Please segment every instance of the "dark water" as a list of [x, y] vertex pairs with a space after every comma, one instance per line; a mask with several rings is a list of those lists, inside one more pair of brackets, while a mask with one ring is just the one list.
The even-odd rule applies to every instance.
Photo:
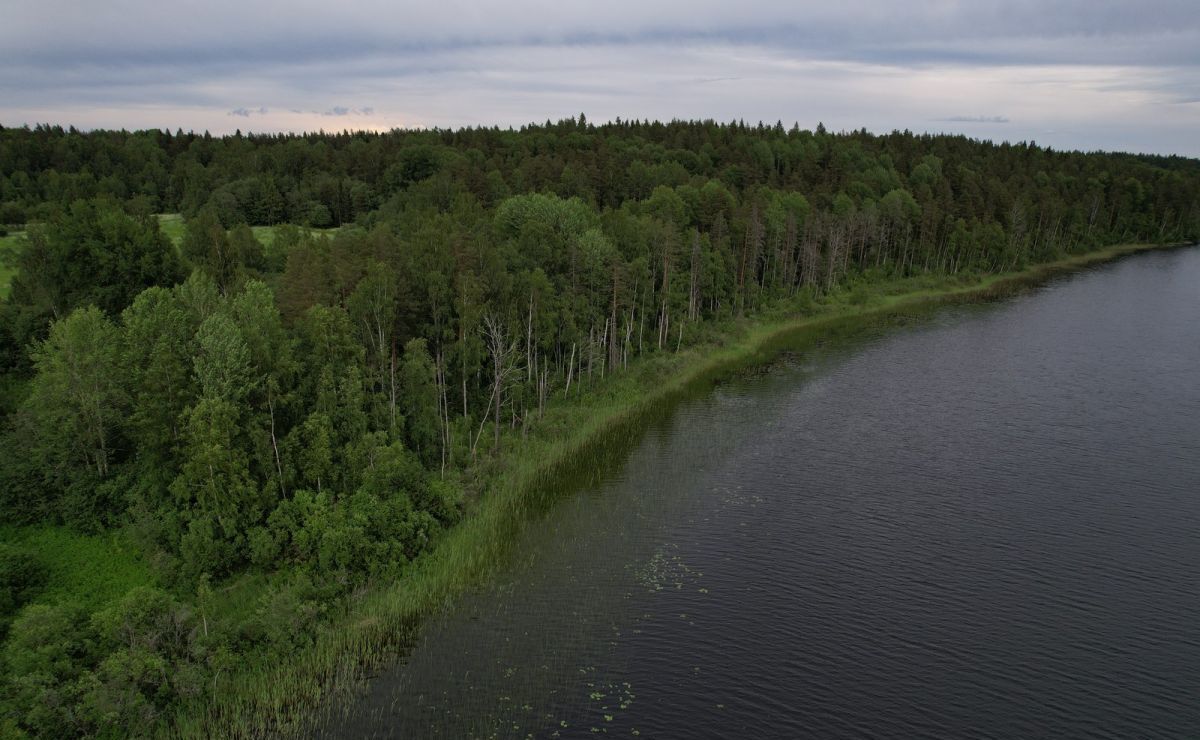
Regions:
[[394, 737], [786, 737], [1200, 737], [1200, 248], [1138, 256], [1061, 280], [1002, 303], [946, 309], [913, 325], [787, 356], [765, 372], [740, 377], [677, 409], [647, 433], [611, 480], [565, 498], [532, 527], [503, 576], [431, 625], [405, 663], [373, 681], [364, 700], [326, 728], [336, 735]]

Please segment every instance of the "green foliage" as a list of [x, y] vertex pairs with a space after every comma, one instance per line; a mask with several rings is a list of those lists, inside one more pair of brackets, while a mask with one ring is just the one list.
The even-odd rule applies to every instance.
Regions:
[[890, 190], [880, 201], [881, 213], [894, 224], [910, 224], [920, 216], [921, 209], [910, 192], [901, 188]]
[[[415, 583], [405, 620], [489, 562], [524, 503], [515, 488], [531, 488], [570, 448], [650, 395], [667, 394], [684, 367], [708, 367], [718, 342], [771, 317], [884, 311], [903, 295], [959, 288], [977, 278], [1119, 242], [1200, 237], [1200, 166], [1189, 160], [1059, 152], [946, 137], [840, 135], [743, 124], [625, 122], [594, 126], [572, 120], [509, 132], [491, 129], [267, 137], [0, 129], [3, 209], [34, 221], [11, 249], [12, 292], [0, 306], [0, 360], [6, 369], [0, 500], [6, 521], [69, 525], [17, 530], [24, 539], [0, 554], [0, 604], [13, 621], [5, 647], [4, 724], [36, 735], [131, 734], [163, 730], [179, 705], [202, 706], [247, 665], [270, 665], [292, 651], [320, 650], [354, 599]], [[389, 616], [360, 629], [380, 640], [398, 621]], [[29, 150], [40, 170], [20, 171], [9, 152]], [[339, 228], [332, 237], [283, 223]], [[150, 217], [156, 208], [179, 210], [187, 219]], [[142, 559], [115, 546], [135, 541]], [[271, 698], [284, 687], [256, 687]]]
[[30, 555], [45, 575], [42, 588], [29, 594], [39, 601], [68, 603], [85, 611], [92, 611], [118, 598], [133, 587], [151, 582], [151, 574], [147, 565], [138, 555], [132, 541], [117, 532], [87, 535], [59, 526], [15, 527], [0, 524], [0, 537], [13, 551]]
[[7, 353], [0, 361], [10, 367], [23, 365], [23, 350], [28, 342], [45, 336], [47, 321], [66, 317], [74, 308], [94, 305], [110, 315], [117, 315], [144, 287], [173, 284], [181, 275], [179, 261], [154, 219], [136, 219], [124, 214], [116, 204], [103, 200], [74, 201], [68, 209], [57, 212], [45, 223], [30, 226], [27, 238], [16, 243], [14, 253], [4, 261], [14, 270], [8, 297], [0, 307], [0, 353]]
[[654, 188], [650, 196], [643, 204], [644, 212], [660, 220], [678, 227], [684, 225], [688, 222], [688, 209], [683, 200], [674, 189], [661, 185]]
[[171, 492], [178, 507], [194, 516], [182, 541], [187, 569], [194, 574], [223, 572], [233, 565], [242, 544], [242, 534], [258, 514], [258, 490], [251, 479], [248, 457], [239, 442], [238, 408], [227, 399], [208, 397], [201, 400], [183, 414], [184, 439], [180, 472], [171, 485]]
[[131, 402], [126, 422], [127, 433], [141, 454], [157, 465], [168, 464], [174, 444], [179, 438], [178, 418], [197, 392], [191, 371], [192, 338], [195, 332], [193, 321], [177, 290], [151, 288], [140, 294], [122, 315], [121, 365], [128, 370], [129, 387], [138, 391], [130, 395]]
[[299, 571], [289, 575], [286, 580], [268, 585], [258, 597], [255, 609], [245, 627], [246, 635], [253, 643], [265, 646], [275, 653], [282, 655], [291, 654], [310, 646], [313, 641], [311, 627], [328, 609], [330, 593], [327, 589], [319, 587], [305, 571]]
[[244, 223], [227, 233], [228, 225], [224, 223], [215, 210], [210, 208], [201, 211], [199, 215], [187, 221], [185, 234], [180, 245], [181, 253], [192, 268], [203, 270], [214, 280], [223, 292], [231, 292], [245, 278], [248, 268], [264, 266], [264, 258], [262, 246]]
[[10, 232], [0, 236], [0, 302], [9, 296], [11, 282], [17, 270], [17, 257], [22, 242], [25, 238], [25, 231]]
[[94, 658], [85, 616], [71, 607], [34, 604], [23, 610], [13, 623], [4, 648], [4, 663], [7, 679], [8, 703], [19, 727], [37, 736], [49, 737], [86, 734], [89, 729], [83, 705], [89, 686], [87, 667]]
[[109, 478], [118, 459], [120, 430], [125, 397], [119, 381], [120, 333], [98, 308], [78, 309], [51, 326], [49, 337], [34, 348], [32, 355], [36, 372], [17, 421], [29, 434], [28, 453], [41, 473], [40, 480], [28, 480], [30, 497], [24, 506], [42, 511], [42, 517], [61, 517], [84, 528], [94, 527], [112, 515], [111, 502], [95, 494], [102, 483]]
[[404, 411], [406, 441], [428, 466], [432, 467], [439, 456], [440, 424], [439, 393], [436, 380], [436, 373], [433, 360], [428, 351], [425, 338], [416, 338], [408, 342], [404, 347], [403, 359], [400, 370], [401, 407]]
[[197, 696], [207, 676], [204, 667], [197, 660], [192, 613], [169, 595], [156, 589], [139, 585], [110, 606], [89, 617], [72, 606], [35, 604], [25, 609], [14, 622], [4, 653], [9, 698], [17, 726], [37, 736], [101, 734], [127, 736], [145, 736], [161, 725], [166, 710], [183, 700]]
[[184, 239], [186, 232], [186, 227], [181, 214], [174, 213], [172, 214], [158, 214], [156, 217], [158, 220], [160, 230], [169, 241], [178, 248]]
[[591, 209], [578, 198], [562, 199], [554, 195], [532, 193], [508, 198], [497, 206], [495, 219], [498, 230], [504, 236], [518, 236], [527, 229], [547, 229], [565, 238], [577, 236], [596, 220]]
[[15, 548], [9, 545], [0, 545], [0, 638], [5, 634], [7, 621], [22, 606], [30, 601], [45, 585], [47, 578], [46, 569], [31, 552]]
[[96, 637], [96, 652], [104, 656], [97, 665], [84, 703], [97, 727], [118, 728], [125, 732], [142, 733], [160, 723], [164, 713], [178, 701], [199, 695], [205, 678], [204, 670], [191, 660], [194, 654], [193, 640], [196, 627], [194, 614], [166, 592], [149, 587], [138, 587], [130, 591], [118, 602], [92, 616], [91, 627]]
[[233, 319], [223, 313], [216, 313], [203, 322], [196, 334], [196, 354], [194, 360], [194, 370], [202, 396], [206, 399], [224, 400], [234, 404], [239, 403], [252, 390], [251, 367], [251, 352]]
[[397, 387], [395, 363], [395, 332], [397, 297], [397, 276], [387, 264], [373, 261], [347, 300], [347, 313], [359, 330], [360, 340], [366, 351], [367, 379], [379, 402], [376, 415], [380, 425], [396, 434], [402, 418], [397, 409]]

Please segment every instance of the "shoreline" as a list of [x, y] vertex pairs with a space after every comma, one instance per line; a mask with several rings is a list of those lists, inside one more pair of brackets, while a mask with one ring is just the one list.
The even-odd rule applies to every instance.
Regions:
[[504, 453], [481, 467], [484, 494], [469, 507], [462, 521], [397, 581], [373, 587], [354, 597], [320, 630], [314, 646], [292, 656], [265, 655], [217, 684], [210, 700], [185, 706], [176, 716], [172, 736], [253, 736], [301, 733], [337, 713], [336, 702], [352, 697], [363, 680], [397, 659], [428, 618], [449, 607], [460, 593], [480, 582], [503, 563], [517, 532], [530, 524], [532, 516], [592, 477], [601, 476], [637, 441], [646, 421], [739, 369], [767, 362], [782, 350], [833, 335], [839, 329], [872, 325], [888, 318], [959, 303], [982, 302], [1011, 295], [1056, 277], [1136, 253], [1187, 246], [1171, 245], [1119, 245], [1032, 266], [1021, 271], [968, 278], [961, 276], [921, 276], [860, 285], [839, 291], [804, 315], [778, 308], [753, 319], [720, 321], [707, 329], [714, 337], [677, 353], [665, 352], [638, 359], [625, 371], [597, 383], [574, 399], [557, 398], [527, 437], [513, 431], [504, 436]]

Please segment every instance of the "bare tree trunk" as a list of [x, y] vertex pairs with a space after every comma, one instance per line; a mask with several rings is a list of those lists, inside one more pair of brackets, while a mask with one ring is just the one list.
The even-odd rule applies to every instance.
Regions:
[[270, 434], [272, 446], [278, 474], [282, 497], [287, 499], [287, 494], [285, 482], [282, 470], [281, 459], [277, 442], [275, 418], [272, 394], [270, 388], [270, 381], [268, 381], [267, 390], [269, 412], [270, 414]]
[[564, 397], [568, 396], [572, 380], [574, 368], [574, 362], [576, 347], [576, 343], [573, 342], [571, 352], [570, 358], [568, 362], [567, 375], [564, 393]]
[[700, 298], [699, 286], [701, 253], [699, 232], [693, 231], [691, 258], [691, 266], [688, 319], [695, 321], [698, 317]]
[[602, 379], [605, 377], [609, 358], [612, 354], [612, 350], [610, 338], [610, 319], [606, 318], [604, 327], [599, 346], [608, 348], [607, 356], [602, 356], [600, 364], [600, 374]]
[[587, 376], [590, 383], [592, 375], [594, 358], [594, 346], [595, 340], [594, 325], [589, 328], [587, 348]]
[[544, 414], [548, 388], [548, 368], [543, 368], [540, 376], [538, 392], [538, 412], [539, 420]]
[[644, 346], [643, 339], [644, 335], [645, 313], [644, 291], [643, 293], [643, 297], [639, 319], [639, 337], [638, 351], [639, 355], [644, 354]]
[[607, 341], [607, 365], [610, 370], [615, 370], [619, 361], [619, 350], [617, 345], [618, 305], [618, 285], [619, 281], [618, 262], [614, 259], [612, 267], [612, 278], [613, 282], [609, 320], [611, 327], [606, 333]]
[[[741, 258], [737, 275], [737, 303], [739, 316], [744, 315], [747, 296], [747, 270], [756, 269], [762, 237], [762, 228], [756, 203], [752, 208], [743, 243]], [[755, 282], [754, 277], [748, 282]]]
[[452, 464], [452, 444], [445, 361], [443, 352], [440, 345], [436, 354], [435, 373], [439, 402], [439, 413], [442, 423], [441, 456], [442, 460], [441, 471], [443, 477], [448, 464]]
[[622, 349], [622, 365], [623, 369], [627, 369], [628, 356], [631, 344], [632, 332], [634, 321], [634, 315], [635, 307], [631, 307], [630, 312], [630, 316], [626, 326], [625, 338]]
[[485, 340], [493, 361], [493, 390], [491, 400], [493, 405], [494, 449], [499, 450], [499, 442], [502, 407], [504, 403], [504, 393], [507, 384], [518, 370], [516, 360], [519, 347], [519, 339], [509, 339], [507, 330], [502, 321], [489, 314], [484, 319]]
[[797, 253], [798, 231], [797, 224], [794, 214], [788, 214], [783, 248], [785, 257], [784, 279], [787, 284], [787, 290], [789, 294], [795, 291], [798, 279], [798, 270], [800, 258]]
[[662, 306], [659, 322], [658, 345], [658, 349], [661, 350], [665, 341], [667, 341], [669, 336], [669, 310], [666, 300], [664, 299]]
[[529, 309], [527, 323], [527, 339], [526, 344], [527, 366], [527, 383], [533, 379], [534, 367], [532, 354], [533, 350], [533, 343], [532, 338], [533, 326], [532, 322], [534, 307], [534, 297], [532, 289], [531, 291]]
[[397, 387], [396, 380], [397, 354], [396, 339], [394, 335], [391, 342], [391, 346], [389, 370], [389, 400], [390, 428], [394, 439], [397, 435]]
[[[494, 449], [499, 449], [499, 435], [501, 402], [502, 398], [501, 387], [502, 380], [501, 353], [498, 351], [493, 354], [495, 378], [494, 379], [494, 389], [493, 396], [495, 405], [494, 410]], [[502, 346], [504, 339], [502, 335], [499, 335], [497, 345]]]

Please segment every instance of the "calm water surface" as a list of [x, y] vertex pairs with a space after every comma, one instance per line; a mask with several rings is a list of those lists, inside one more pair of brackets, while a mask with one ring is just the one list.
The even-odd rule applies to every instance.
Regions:
[[430, 624], [405, 662], [372, 681], [364, 698], [324, 728], [332, 736], [359, 737], [831, 737], [1200, 737], [1200, 248], [1140, 255], [1060, 280], [1002, 303], [948, 309], [910, 325], [787, 356], [764, 372], [739, 377], [683, 405], [648, 431], [606, 482], [568, 496], [532, 525], [500, 578]]

